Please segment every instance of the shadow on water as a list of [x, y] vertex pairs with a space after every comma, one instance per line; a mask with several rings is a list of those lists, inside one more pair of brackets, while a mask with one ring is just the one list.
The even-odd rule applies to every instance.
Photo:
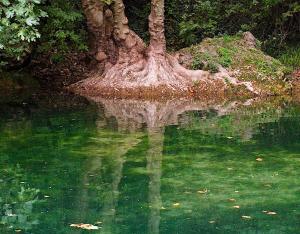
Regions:
[[299, 172], [300, 160], [300, 107], [293, 103], [275, 100], [253, 100], [217, 103], [211, 102], [190, 101], [181, 99], [159, 102], [124, 100], [108, 100], [95, 98], [91, 104], [77, 105], [66, 108], [42, 108], [41, 105], [27, 106], [27, 111], [13, 110], [0, 116], [0, 233], [85, 233], [85, 230], [70, 227], [70, 224], [88, 223], [100, 228], [93, 233], [273, 233], [297, 233], [299, 229], [300, 205]]

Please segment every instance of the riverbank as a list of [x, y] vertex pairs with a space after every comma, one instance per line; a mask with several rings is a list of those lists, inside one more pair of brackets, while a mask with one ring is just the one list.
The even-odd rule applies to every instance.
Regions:
[[99, 96], [111, 98], [135, 98], [142, 99], [180, 97], [188, 97], [200, 99], [219, 98], [244, 98], [286, 95], [292, 93], [292, 85], [295, 77], [291, 76], [292, 70], [288, 67], [284, 66], [280, 61], [264, 53], [261, 49], [261, 44], [249, 31], [242, 34], [205, 39], [199, 44], [181, 50], [172, 54], [184, 68], [192, 70], [202, 71], [202, 75], [199, 79], [195, 79], [187, 85], [185, 84], [178, 88], [171, 85], [160, 83], [148, 85], [135, 84], [135, 81], [127, 77], [124, 77], [126, 85], [122, 86], [122, 82], [111, 85], [107, 85], [102, 79], [97, 70], [90, 74], [87, 79], [78, 82], [70, 86], [70, 90], [81, 95], [90, 97]]
[[[92, 97], [98, 96], [110, 98], [151, 99], [167, 99], [177, 97], [182, 97], [199, 99], [203, 100], [214, 99], [244, 99], [258, 97], [289, 95], [298, 92], [300, 74], [299, 70], [292, 72], [291, 67], [283, 65], [280, 61], [265, 54], [260, 48], [260, 42], [254, 38], [252, 34], [247, 33], [237, 35], [204, 39], [200, 44], [184, 49], [172, 54], [177, 58], [181, 65], [188, 69], [196, 70], [200, 69], [209, 74], [203, 79], [193, 81], [189, 87], [181, 90], [176, 90], [164, 85], [152, 87], [139, 87], [132, 89], [113, 87], [114, 88], [99, 87], [96, 82], [92, 82], [86, 85], [89, 77], [99, 76], [103, 70], [103, 64], [98, 63], [85, 53], [79, 53], [68, 54], [63, 61], [55, 61], [46, 56], [33, 60], [28, 69], [37, 80], [41, 87], [48, 90], [60, 90], [65, 89], [83, 96]], [[2, 79], [2, 91], [11, 86], [5, 84], [6, 81]], [[223, 78], [220, 74], [225, 74]]]

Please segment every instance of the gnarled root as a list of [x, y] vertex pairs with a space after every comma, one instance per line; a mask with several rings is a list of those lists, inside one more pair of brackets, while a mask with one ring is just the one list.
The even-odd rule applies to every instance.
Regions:
[[161, 95], [170, 96], [168, 95], [188, 96], [192, 95], [196, 92], [207, 92], [213, 95], [218, 92], [224, 94], [225, 90], [229, 88], [228, 83], [234, 86], [243, 86], [252, 93], [256, 93], [251, 83], [241, 82], [230, 76], [226, 69], [221, 69], [219, 73], [213, 74], [207, 71], [197, 70], [189, 70], [180, 65], [175, 57], [167, 54], [158, 54], [149, 52], [146, 56], [135, 57], [140, 53], [130, 53], [129, 56], [124, 54], [115, 65], [109, 66], [102, 76], [95, 76], [76, 84], [87, 90], [93, 90], [92, 95], [108, 96], [133, 97], [137, 94], [142, 97], [143, 93], [147, 96], [157, 96]]

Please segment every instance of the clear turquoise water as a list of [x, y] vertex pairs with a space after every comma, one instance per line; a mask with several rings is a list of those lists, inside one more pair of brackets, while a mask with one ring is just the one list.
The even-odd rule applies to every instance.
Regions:
[[[171, 104], [131, 103], [108, 102], [104, 106], [99, 104], [88, 104], [65, 108], [43, 108], [38, 105], [1, 107], [0, 117], [0, 233], [64, 234], [71, 233], [300, 233], [300, 106], [294, 103], [274, 102], [266, 102], [250, 105], [239, 105], [233, 108], [218, 107], [196, 108], [197, 105], [174, 114], [180, 107]], [[94, 224], [99, 230], [88, 231], [69, 226], [78, 223]]]

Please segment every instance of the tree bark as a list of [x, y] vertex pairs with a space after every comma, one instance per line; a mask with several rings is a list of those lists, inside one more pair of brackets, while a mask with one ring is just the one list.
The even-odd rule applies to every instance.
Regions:
[[151, 90], [154, 96], [163, 94], [170, 95], [189, 95], [190, 90], [194, 91], [196, 82], [201, 87], [195, 90], [209, 90], [212, 87], [218, 87], [225, 90], [228, 82], [235, 86], [244, 85], [250, 92], [254, 91], [252, 85], [246, 82], [239, 82], [235, 78], [231, 77], [226, 69], [220, 70], [220, 73], [212, 74], [207, 71], [197, 70], [189, 70], [179, 64], [177, 58], [168, 54], [166, 50], [166, 44], [164, 24], [164, 0], [151, 0], [151, 12], [149, 16], [149, 21], [150, 43], [147, 49], [141, 38], [131, 30], [128, 25], [128, 20], [125, 14], [125, 8], [123, 0], [114, 0], [109, 7], [99, 0], [82, 0], [85, 13], [87, 17], [89, 28], [94, 36], [97, 50], [96, 57], [98, 61], [105, 63], [104, 71], [92, 76], [87, 79], [72, 86], [72, 90], [87, 96], [95, 95], [96, 91], [98, 95], [117, 96], [121, 96], [125, 93], [135, 93], [139, 94]]
[[105, 62], [116, 63], [117, 57], [117, 47], [112, 39], [113, 27], [113, 14], [111, 10], [101, 1], [97, 0], [82, 0], [82, 6], [86, 17], [89, 34], [90, 40], [90, 46], [91, 54], [94, 55], [95, 59], [100, 62]]
[[166, 41], [165, 37], [164, 20], [164, 0], [151, 0], [151, 12], [149, 18], [149, 22], [150, 42], [150, 49], [151, 53], [153, 53], [163, 55], [166, 53]]

